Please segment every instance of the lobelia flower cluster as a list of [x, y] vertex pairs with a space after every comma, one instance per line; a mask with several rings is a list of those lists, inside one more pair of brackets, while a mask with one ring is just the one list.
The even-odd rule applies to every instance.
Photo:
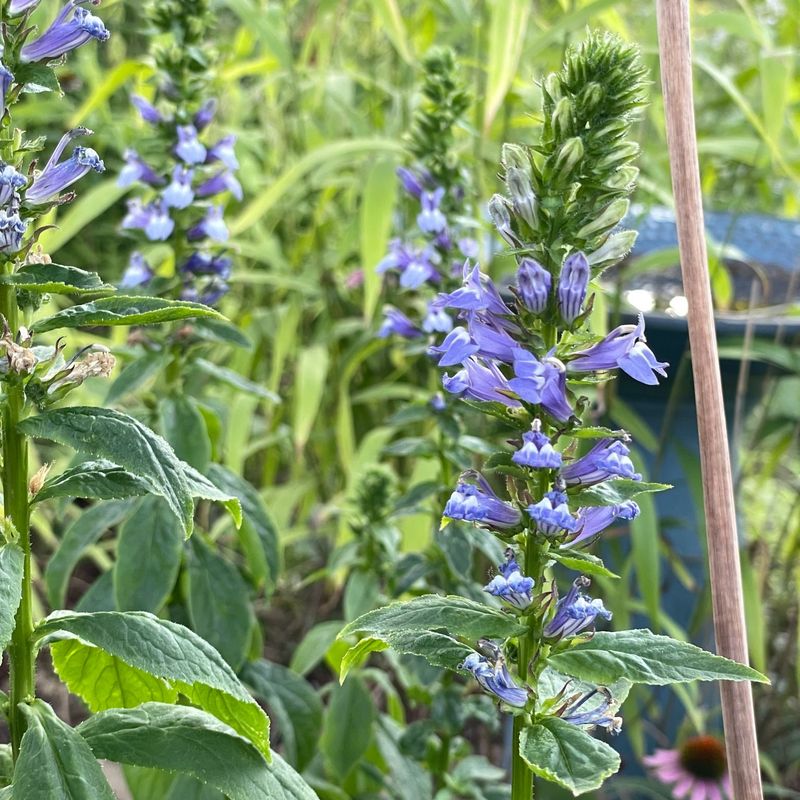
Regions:
[[[591, 331], [592, 281], [631, 249], [636, 234], [618, 229], [638, 172], [632, 164], [639, 148], [627, 138], [638, 108], [643, 104], [645, 75], [636, 48], [608, 35], [595, 34], [568, 52], [562, 69], [543, 80], [543, 128], [535, 147], [503, 146], [502, 162], [505, 191], [489, 200], [489, 216], [519, 265], [513, 284], [503, 291], [469, 258], [463, 265], [461, 286], [438, 293], [430, 308], [456, 315], [457, 323], [429, 353], [444, 371], [443, 388], [503, 427], [504, 446], [484, 462], [483, 471], [465, 470], [443, 508], [443, 527], [453, 520], [475, 524], [507, 546], [505, 560], [485, 587], [486, 605], [465, 598], [427, 595], [371, 612], [349, 624], [339, 636], [360, 632], [395, 648], [472, 675], [480, 688], [513, 714], [512, 800], [531, 800], [534, 774], [579, 794], [597, 788], [620, 767], [616, 751], [591, 733], [620, 731], [619, 707], [632, 683], [666, 683], [721, 677], [716, 668], [739, 679], [758, 679], [754, 671], [646, 630], [594, 633], [612, 618], [602, 599], [591, 596], [589, 575], [613, 576], [587, 549], [613, 525], [637, 517], [636, 494], [668, 487], [644, 483], [632, 460], [628, 433], [582, 422], [590, 401], [582, 392], [595, 391], [619, 369], [644, 384], [656, 385], [667, 369], [647, 345], [643, 318], [600, 336]], [[577, 572], [565, 593], [558, 590], [558, 567]], [[702, 662], [706, 668], [684, 673], [665, 665]]]
[[415, 225], [404, 228], [403, 235], [392, 240], [387, 254], [377, 267], [378, 273], [395, 276], [400, 293], [395, 302], [384, 309], [384, 318], [378, 334], [381, 338], [396, 335], [406, 339], [419, 339], [434, 332], [447, 333], [452, 327], [452, 319], [442, 308], [432, 308], [431, 301], [435, 289], [456, 286], [464, 258], [477, 258], [479, 245], [468, 233], [467, 225], [470, 211], [466, 196], [467, 177], [459, 166], [454, 149], [454, 131], [469, 106], [469, 98], [456, 76], [457, 68], [453, 52], [437, 48], [422, 61], [425, 74], [422, 88], [423, 102], [416, 112], [407, 139], [407, 147], [413, 163], [397, 169], [402, 188], [408, 199]]
[[196, 64], [197, 47], [201, 47], [210, 19], [206, 3], [162, 3], [152, 13], [154, 26], [181, 40], [174, 48], [155, 51], [159, 74], [153, 101], [134, 93], [130, 99], [152, 135], [143, 143], [146, 153], [129, 147], [125, 153], [125, 162], [116, 180], [120, 187], [138, 186], [144, 193], [129, 200], [122, 229], [141, 232], [149, 243], [167, 242], [174, 257], [174, 277], [165, 281], [153, 281], [163, 259], [163, 251], [151, 246], [150, 251], [134, 251], [120, 283], [121, 288], [160, 293], [176, 293], [182, 299], [214, 306], [228, 291], [233, 262], [228, 247], [229, 231], [225, 221], [226, 199], [243, 200], [242, 188], [236, 174], [239, 167], [233, 134], [213, 134], [217, 99], [208, 97], [209, 86], [208, 63]]

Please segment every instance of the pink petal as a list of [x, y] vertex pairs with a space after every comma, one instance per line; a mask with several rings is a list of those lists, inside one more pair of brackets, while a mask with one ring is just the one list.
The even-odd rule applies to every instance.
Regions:
[[679, 758], [679, 753], [674, 750], [662, 750], [658, 749], [651, 755], [643, 757], [643, 762], [648, 766], [654, 767], [666, 764], [674, 764], [678, 762]]
[[666, 783], [671, 783], [683, 781], [692, 778], [681, 765], [672, 765], [658, 768], [656, 772], [658, 779]]
[[729, 774], [726, 773], [721, 780], [721, 786], [723, 794], [726, 798], [733, 797], [731, 782]]
[[716, 782], [709, 781], [707, 788], [707, 796], [708, 800], [723, 800], [722, 793], [720, 789], [720, 784]]
[[694, 776], [686, 775], [672, 788], [673, 797], [680, 800], [689, 794], [694, 788], [695, 781]]
[[702, 780], [697, 780], [691, 792], [690, 800], [707, 800], [707, 791], [710, 784], [708, 781]]

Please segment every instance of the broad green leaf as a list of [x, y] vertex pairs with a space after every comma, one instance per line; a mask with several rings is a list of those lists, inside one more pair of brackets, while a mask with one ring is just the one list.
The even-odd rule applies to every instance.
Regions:
[[45, 63], [35, 62], [20, 65], [15, 71], [14, 81], [22, 85], [22, 91], [26, 93], [37, 94], [45, 92], [54, 92], [59, 95], [63, 94], [54, 69]]
[[323, 755], [334, 773], [343, 782], [368, 748], [372, 737], [372, 726], [375, 710], [370, 693], [362, 680], [356, 676], [341, 686], [335, 686], [327, 711], [320, 746]]
[[102, 612], [83, 614], [57, 611], [45, 619], [33, 633], [40, 644], [56, 639], [73, 637], [104, 650], [126, 664], [166, 681], [194, 704], [206, 710], [251, 740], [265, 754], [269, 754], [268, 719], [240, 682], [223, 658], [208, 644], [187, 628], [144, 612]]
[[211, 443], [205, 421], [192, 399], [183, 394], [172, 393], [160, 401], [160, 410], [161, 428], [164, 437], [169, 443], [178, 457], [199, 471], [204, 473], [211, 459]]
[[384, 607], [367, 613], [345, 626], [339, 634], [339, 638], [358, 632], [386, 640], [386, 637], [409, 631], [433, 631], [444, 628], [452, 636], [460, 636], [474, 641], [482, 637], [503, 638], [517, 635], [527, 630], [510, 614], [462, 597], [437, 595], [423, 595], [408, 601], [396, 602]]
[[178, 691], [166, 681], [129, 665], [98, 647], [88, 645], [75, 638], [52, 642], [50, 646], [54, 669], [60, 678], [73, 692], [82, 698], [91, 711], [97, 712], [112, 708], [131, 708], [150, 701], [173, 703], [178, 701]]
[[652, 496], [648, 494], [643, 494], [638, 497], [640, 512], [630, 523], [632, 556], [636, 574], [636, 582], [652, 626], [658, 630], [661, 626], [660, 618], [661, 586], [660, 538], [658, 514]]
[[65, 604], [67, 586], [70, 575], [86, 549], [96, 542], [107, 530], [122, 521], [127, 515], [132, 506], [131, 501], [118, 501], [99, 504], [83, 512], [79, 518], [67, 528], [58, 548], [48, 562], [45, 573], [45, 582], [48, 600], [51, 606], [57, 608]]
[[556, 717], [546, 717], [522, 731], [520, 739], [520, 755], [535, 774], [567, 789], [576, 796], [600, 787], [607, 778], [617, 772], [620, 766], [620, 756], [608, 745], [593, 737], [580, 727]]
[[645, 629], [615, 632], [598, 632], [589, 640], [550, 656], [548, 663], [557, 670], [584, 680], [606, 685], [623, 677], [635, 683], [662, 685], [699, 680], [745, 680], [768, 683], [768, 679], [752, 668], [713, 654], [691, 644], [655, 634]]
[[137, 708], [108, 710], [95, 715], [80, 725], [78, 730], [97, 758], [188, 774], [217, 788], [232, 800], [316, 800], [315, 795], [295, 772], [275, 753], [269, 765], [257, 748], [231, 728], [203, 711], [189, 707], [148, 703]]
[[114, 568], [113, 566], [95, 579], [77, 602], [74, 610], [80, 612], [116, 611], [113, 587], [113, 578]]
[[193, 630], [218, 651], [234, 670], [238, 670], [244, 660], [250, 640], [252, 628], [255, 623], [247, 585], [235, 566], [215, 553], [200, 538], [196, 537], [188, 545], [186, 576], [187, 582], [186, 589], [188, 610]]
[[39, 491], [32, 499], [33, 504], [56, 497], [70, 497], [102, 499], [119, 499], [144, 495], [150, 493], [150, 485], [148, 481], [107, 460], [101, 460], [83, 462], [47, 480]]
[[[242, 504], [238, 497], [221, 488], [188, 464], [183, 464], [185, 477], [193, 497], [218, 502], [229, 512], [237, 529], [241, 527], [243, 520], [243, 513]], [[218, 469], [217, 465], [211, 465], [211, 470]]]
[[234, 370], [202, 359], [196, 359], [192, 364], [194, 368], [199, 368], [202, 372], [217, 381], [225, 384], [237, 390], [273, 403], [281, 403], [281, 398], [266, 388], [244, 377]]
[[450, 636], [432, 631], [408, 630], [398, 630], [393, 632], [385, 631], [379, 635], [371, 636], [363, 639], [346, 653], [340, 665], [340, 681], [343, 681], [350, 670], [364, 661], [368, 653], [382, 651], [388, 646], [399, 653], [424, 657], [431, 665], [455, 670], [473, 650]]
[[266, 582], [268, 591], [274, 589], [280, 570], [281, 565], [279, 535], [275, 522], [262, 500], [257, 490], [247, 481], [232, 471], [220, 465], [212, 464], [209, 469], [209, 479], [218, 489], [237, 499], [240, 504], [240, 539], [256, 583]]
[[159, 612], [173, 591], [181, 564], [183, 545], [183, 535], [179, 524], [161, 497], [151, 495], [143, 498], [121, 528], [117, 542], [117, 557], [113, 576], [115, 604], [119, 611], [140, 611]]
[[133, 800], [155, 800], [155, 798], [161, 798], [168, 799], [171, 787], [176, 783], [176, 776], [165, 771], [149, 768], [138, 767], [131, 765], [123, 765], [123, 771], [125, 782]]
[[329, 356], [327, 347], [322, 345], [313, 345], [301, 351], [298, 360], [295, 374], [293, 427], [295, 447], [301, 451], [307, 442], [316, 419], [327, 383]]
[[628, 679], [621, 679], [604, 687], [611, 696], [610, 705], [606, 705], [608, 699], [602, 692], [597, 692], [597, 684], [582, 681], [570, 676], [564, 675], [548, 666], [542, 671], [537, 684], [537, 694], [546, 711], [554, 705], [559, 706], [563, 704], [565, 696], [595, 693], [593, 697], [587, 698], [580, 707], [582, 712], [589, 712], [602, 706], [607, 712], [616, 713], [627, 698], [633, 685]]
[[0, 547], [0, 657], [10, 641], [14, 630], [16, 613], [20, 602], [21, 596], [24, 562], [23, 550], [15, 543], [6, 543]]
[[165, 440], [134, 418], [110, 409], [86, 407], [73, 407], [46, 411], [36, 416], [32, 416], [18, 424], [18, 429], [28, 436], [46, 438], [97, 458], [108, 459], [147, 481], [152, 492], [164, 497], [173, 513], [181, 520], [186, 536], [192, 533], [194, 505], [181, 462]]
[[104, 283], [98, 274], [73, 267], [51, 263], [43, 264], [34, 263], [23, 265], [16, 273], [0, 276], [0, 284], [11, 285], [17, 289], [30, 292], [74, 295], [81, 294], [94, 294], [116, 292], [115, 287]]
[[573, 550], [566, 548], [549, 551], [548, 555], [556, 561], [569, 569], [589, 575], [600, 576], [614, 578], [619, 578], [620, 576], [608, 569], [598, 557], [591, 554], [577, 550]]
[[50, 707], [41, 700], [34, 700], [31, 704], [21, 706], [27, 722], [27, 728], [21, 742], [19, 757], [15, 767], [13, 787], [13, 800], [114, 800], [114, 796], [93, 753], [80, 734], [58, 718]]
[[114, 404], [127, 395], [143, 386], [148, 380], [159, 372], [166, 365], [166, 357], [164, 352], [142, 353], [134, 360], [124, 366], [110, 388], [106, 397], [106, 404]]
[[570, 506], [575, 508], [601, 506], [618, 504], [643, 494], [664, 491], [672, 488], [671, 484], [657, 483], [619, 478], [606, 481], [589, 488], [568, 493]]
[[489, 29], [487, 77], [483, 123], [483, 131], [488, 130], [502, 105], [516, 73], [524, 41], [531, 9], [530, 0], [494, 0], [491, 5], [491, 15]]
[[0, 746], [0, 786], [5, 787], [10, 785], [13, 779], [13, 774], [14, 764], [11, 744], [4, 744]]
[[287, 759], [296, 769], [303, 770], [315, 754], [322, 723], [323, 709], [318, 694], [306, 680], [287, 667], [262, 660], [248, 663], [242, 669], [241, 677], [257, 697], [266, 704], [273, 720], [273, 729], [280, 738]]
[[149, 325], [200, 317], [223, 318], [217, 311], [198, 303], [145, 296], [114, 296], [66, 308], [52, 316], [37, 321], [33, 327], [36, 333], [42, 333], [63, 328], [76, 328], [80, 327]]
[[343, 623], [337, 620], [329, 620], [315, 625], [307, 632], [303, 639], [295, 649], [292, 655], [289, 668], [300, 675], [305, 675], [323, 660], [328, 650], [336, 640]]
[[376, 271], [377, 265], [386, 254], [389, 238], [392, 228], [392, 216], [397, 196], [397, 181], [394, 162], [387, 158], [381, 158], [374, 163], [367, 174], [360, 206], [360, 241], [361, 261], [364, 277], [364, 318], [369, 322], [373, 317], [381, 289], [382, 277]]
[[343, 595], [343, 606], [345, 618], [349, 621], [355, 619], [379, 605], [381, 593], [379, 578], [374, 571], [355, 569], [349, 575]]

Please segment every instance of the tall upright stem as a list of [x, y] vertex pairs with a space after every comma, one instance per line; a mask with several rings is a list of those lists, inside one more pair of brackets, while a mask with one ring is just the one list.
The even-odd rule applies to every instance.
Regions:
[[[9, 651], [10, 673], [9, 725], [14, 760], [18, 755], [25, 724], [19, 705], [34, 694], [35, 678], [35, 656], [31, 641], [33, 628], [31, 570], [31, 545], [29, 529], [28, 470], [28, 453], [27, 440], [16, 430], [24, 409], [24, 392], [22, 384], [14, 381], [14, 374], [9, 372], [2, 414], [2, 479], [4, 494], [4, 514], [10, 519], [19, 535], [19, 543], [24, 553], [24, 565], [21, 601], [17, 613], [15, 626]], [[16, 335], [19, 325], [16, 292], [12, 286], [2, 285], [0, 289], [0, 312], [6, 320], [12, 335]], [[14, 266], [7, 262], [3, 267], [4, 274], [10, 273]]]

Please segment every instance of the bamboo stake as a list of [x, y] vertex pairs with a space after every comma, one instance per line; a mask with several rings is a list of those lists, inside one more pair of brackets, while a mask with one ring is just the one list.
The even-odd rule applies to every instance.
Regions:
[[[733, 488], [706, 249], [693, 105], [689, 0], [657, 0], [658, 32], [665, 114], [684, 290], [688, 303], [688, 324], [697, 411], [715, 633], [718, 653], [743, 663], [748, 663], [748, 656]], [[762, 794], [752, 693], [749, 683], [721, 682], [721, 695], [728, 763], [735, 800], [761, 800]]]

